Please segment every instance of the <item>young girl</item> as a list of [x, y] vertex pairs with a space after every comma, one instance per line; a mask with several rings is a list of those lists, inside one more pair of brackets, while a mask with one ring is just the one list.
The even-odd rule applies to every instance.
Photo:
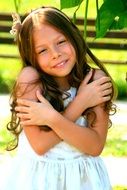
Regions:
[[[114, 96], [114, 88], [108, 73], [101, 63], [94, 56], [89, 49], [78, 29], [64, 13], [53, 7], [43, 7], [33, 11], [25, 17], [21, 24], [18, 16], [14, 14], [14, 24], [11, 31], [17, 35], [17, 42], [19, 50], [24, 66], [17, 80], [12, 96], [12, 117], [11, 121], [8, 125], [8, 129], [16, 136], [16, 143], [8, 148], [13, 149], [18, 145], [17, 155], [7, 178], [1, 190], [92, 190], [111, 190], [111, 187], [106, 169], [103, 162], [99, 156], [104, 148], [109, 124], [109, 112], [113, 109], [112, 100]], [[96, 69], [90, 67], [87, 61], [87, 56], [89, 56], [95, 65]]]

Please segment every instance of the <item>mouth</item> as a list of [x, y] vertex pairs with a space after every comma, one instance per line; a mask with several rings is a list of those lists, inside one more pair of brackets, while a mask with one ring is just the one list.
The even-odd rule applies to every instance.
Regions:
[[61, 68], [65, 66], [68, 60], [64, 60], [66, 61], [61, 61], [61, 62], [53, 66], [53, 68]]

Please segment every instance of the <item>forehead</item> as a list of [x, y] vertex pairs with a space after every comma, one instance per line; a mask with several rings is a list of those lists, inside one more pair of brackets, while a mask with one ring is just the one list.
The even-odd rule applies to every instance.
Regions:
[[43, 33], [43, 35], [52, 34], [52, 33], [58, 35], [63, 35], [64, 36], [65, 35], [64, 32], [57, 28], [47, 23], [42, 23], [34, 25], [33, 32], [34, 34], [37, 33], [35, 34], [39, 33]]
[[65, 35], [59, 30], [52, 26], [48, 24], [43, 24], [45, 23], [41, 24], [40, 24], [35, 27], [34, 26], [33, 34], [33, 38], [36, 43], [43, 43], [41, 42], [45, 43], [49, 43], [48, 42], [56, 40], [62, 37], [65, 37]]

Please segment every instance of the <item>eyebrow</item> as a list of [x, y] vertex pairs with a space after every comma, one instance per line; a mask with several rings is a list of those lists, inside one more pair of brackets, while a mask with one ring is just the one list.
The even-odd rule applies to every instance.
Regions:
[[[64, 36], [65, 35], [61, 33], [61, 34], [56, 37], [55, 40], [56, 40], [62, 37], [67, 38]], [[45, 46], [45, 44], [41, 44], [36, 46], [35, 44], [35, 48], [37, 49], [43, 46]]]

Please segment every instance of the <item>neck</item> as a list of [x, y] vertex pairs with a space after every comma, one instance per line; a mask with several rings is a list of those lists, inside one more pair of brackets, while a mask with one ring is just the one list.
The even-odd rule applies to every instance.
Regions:
[[70, 87], [70, 86], [68, 82], [68, 79], [64, 78], [58, 78], [60, 79], [56, 78], [55, 79], [58, 85], [61, 90], [65, 91], [71, 88]]

